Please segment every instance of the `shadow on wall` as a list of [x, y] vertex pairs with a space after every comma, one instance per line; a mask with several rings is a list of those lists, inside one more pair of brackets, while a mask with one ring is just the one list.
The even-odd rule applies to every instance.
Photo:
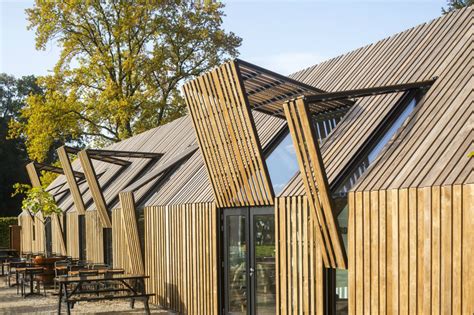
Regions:
[[165, 296], [157, 295], [157, 300], [159, 305], [164, 307], [168, 307], [171, 311], [172, 310], [178, 314], [187, 314], [187, 310], [185, 305], [180, 296], [176, 285], [170, 283], [166, 283], [166, 285]]

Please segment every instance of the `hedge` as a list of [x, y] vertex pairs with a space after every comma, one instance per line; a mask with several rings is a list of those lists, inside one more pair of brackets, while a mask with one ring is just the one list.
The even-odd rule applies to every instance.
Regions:
[[16, 217], [0, 217], [0, 247], [7, 247], [7, 249], [10, 245], [9, 234], [9, 226], [12, 225], [17, 225], [18, 223], [18, 218]]

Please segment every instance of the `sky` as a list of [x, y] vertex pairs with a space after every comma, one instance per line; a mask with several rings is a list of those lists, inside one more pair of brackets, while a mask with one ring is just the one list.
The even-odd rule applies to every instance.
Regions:
[[[429, 21], [441, 15], [441, 7], [446, 5], [446, 0], [421, 0], [405, 1], [383, 0], [312, 0], [255, 0], [251, 1], [234, 0], [226, 1], [225, 14], [223, 25], [226, 31], [231, 31], [243, 38], [239, 58], [286, 75], [357, 48], [361, 47], [422, 23]], [[0, 71], [19, 77], [28, 74], [45, 75], [52, 69], [59, 55], [59, 48], [51, 42], [44, 51], [36, 51], [34, 30], [28, 31], [24, 10], [32, 5], [33, 1], [19, 0], [0, 0]]]

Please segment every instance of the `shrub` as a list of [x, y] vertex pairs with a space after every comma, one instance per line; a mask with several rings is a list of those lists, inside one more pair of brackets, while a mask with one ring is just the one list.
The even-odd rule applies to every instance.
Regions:
[[9, 247], [10, 245], [9, 232], [9, 226], [12, 225], [17, 225], [18, 223], [18, 218], [16, 217], [0, 217], [0, 247]]

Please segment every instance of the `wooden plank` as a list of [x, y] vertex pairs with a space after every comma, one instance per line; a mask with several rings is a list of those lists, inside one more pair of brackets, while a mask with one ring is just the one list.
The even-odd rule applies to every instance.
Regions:
[[356, 210], [355, 203], [355, 193], [350, 192], [348, 196], [348, 212], [349, 210], [348, 219], [348, 247], [349, 251], [348, 260], [348, 285], [349, 283], [348, 310], [349, 314], [356, 314], [356, 292], [357, 288], [356, 283], [356, 248], [357, 244], [356, 239], [356, 227], [355, 214]]
[[364, 244], [364, 236], [363, 229], [364, 225], [363, 220], [363, 195], [360, 191], [355, 194], [355, 234], [356, 240], [359, 240], [358, 244], [361, 244], [361, 248], [359, 250], [359, 246], [356, 246], [355, 269], [356, 294], [355, 297], [355, 314], [364, 314], [364, 302], [365, 294], [363, 285], [364, 283], [364, 249], [362, 244]]
[[409, 225], [409, 210], [408, 189], [400, 189], [398, 192], [398, 228], [399, 226], [398, 235], [398, 251], [399, 259], [398, 257], [399, 277], [399, 314], [409, 314], [409, 240], [410, 236]]
[[409, 314], [413, 314], [417, 312], [418, 308], [417, 302], [418, 288], [417, 284], [418, 278], [418, 224], [419, 226], [418, 217], [418, 211], [417, 188], [410, 188], [408, 191], [408, 236], [408, 268], [409, 295], [408, 297], [409, 301], [408, 310]]
[[65, 147], [61, 145], [57, 150], [58, 157], [65, 175], [67, 183], [69, 187], [71, 195], [73, 199], [75, 208], [77, 212], [81, 215], [85, 214], [85, 208], [84, 203], [81, 192], [78, 185], [68, 154]]
[[453, 254], [452, 247], [453, 237], [452, 239], [453, 232], [452, 221], [453, 217], [452, 210], [452, 186], [441, 187], [441, 206], [440, 208], [441, 212], [440, 216], [441, 224], [441, 262], [440, 260], [441, 268], [441, 281], [440, 285], [441, 289], [440, 313], [445, 314], [452, 313], [452, 289], [453, 285], [452, 280], [452, 276], [453, 272], [452, 267], [452, 260]]
[[370, 195], [370, 281], [371, 279], [370, 288], [370, 296], [371, 298], [370, 303], [370, 308], [373, 313], [380, 313], [379, 304], [379, 274], [380, 276], [379, 266], [380, 262], [379, 257], [379, 232], [380, 228], [379, 215], [379, 207], [378, 192], [374, 191], [369, 193]]
[[26, 165], [26, 168], [28, 176], [32, 185], [32, 187], [41, 187], [41, 183], [38, 172], [37, 172], [34, 161]]
[[130, 261], [131, 271], [135, 274], [144, 274], [144, 267], [143, 256], [139, 236], [136, 214], [135, 213], [135, 204], [134, 197], [132, 192], [123, 192], [119, 194], [121, 210], [123, 225], [125, 228], [124, 232], [125, 234], [125, 244], [126, 248], [125, 252], [129, 255]]
[[463, 242], [462, 235], [463, 215], [462, 192], [462, 185], [454, 185], [452, 193], [452, 203], [453, 207], [452, 216], [453, 236], [453, 240], [452, 244], [453, 248], [452, 265], [452, 293], [453, 299], [452, 314], [461, 314], [462, 310], [462, 254]]
[[462, 314], [469, 314], [474, 312], [474, 281], [472, 281], [472, 270], [474, 270], [474, 260], [471, 258], [474, 257], [474, 250], [473, 246], [474, 242], [474, 233], [471, 232], [474, 230], [474, 184], [468, 184], [462, 186], [462, 216], [463, 220], [462, 225]]
[[431, 194], [432, 201], [431, 205], [432, 217], [432, 239], [431, 246], [432, 250], [431, 267], [432, 267], [431, 274], [431, 296], [432, 314], [440, 314], [441, 310], [441, 237], [441, 191], [439, 186], [431, 188]]
[[103, 228], [111, 228], [111, 223], [107, 208], [104, 197], [95, 172], [91, 159], [90, 159], [86, 150], [78, 152], [78, 156], [86, 178], [86, 180], [90, 189], [94, 203], [98, 212]]

